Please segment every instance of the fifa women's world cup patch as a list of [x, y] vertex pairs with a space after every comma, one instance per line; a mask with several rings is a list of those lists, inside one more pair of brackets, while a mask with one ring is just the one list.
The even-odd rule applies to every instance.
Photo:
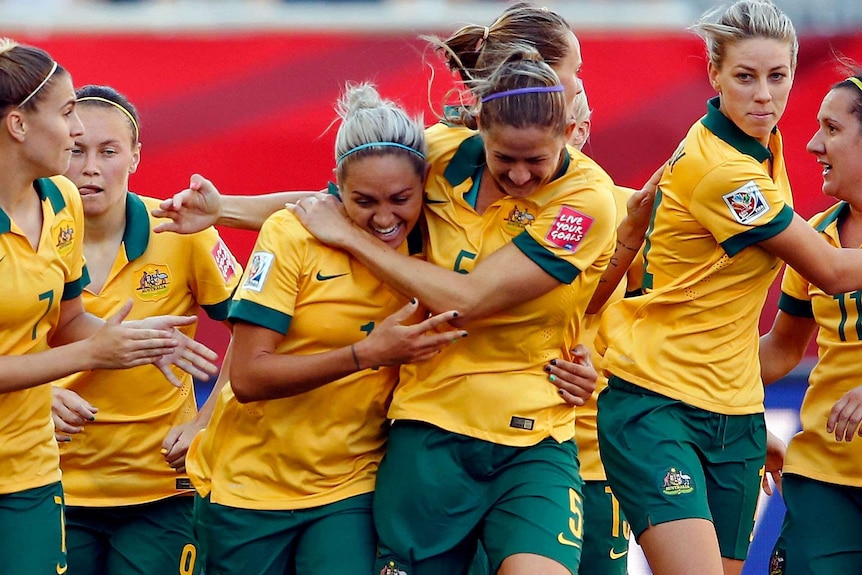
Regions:
[[576, 251], [581, 241], [583, 240], [594, 221], [594, 219], [569, 206], [562, 206], [559, 212], [551, 226], [545, 238], [549, 242], [560, 248], [572, 252]]
[[219, 239], [211, 251], [214, 260], [225, 283], [228, 284], [236, 272], [234, 260], [231, 253], [221, 238]]
[[764, 214], [768, 212], [770, 207], [761, 190], [754, 181], [749, 181], [748, 183], [730, 193], [723, 195], [722, 197], [734, 218], [741, 224], [747, 225], [752, 223]]
[[51, 233], [57, 253], [62, 257], [66, 257], [71, 252], [75, 238], [75, 234], [74, 221], [70, 218], [65, 218], [60, 221], [53, 224]]
[[265, 281], [274, 261], [274, 254], [267, 252], [255, 252], [252, 256], [249, 265], [245, 282], [243, 284], [242, 289], [260, 292], [264, 285]]

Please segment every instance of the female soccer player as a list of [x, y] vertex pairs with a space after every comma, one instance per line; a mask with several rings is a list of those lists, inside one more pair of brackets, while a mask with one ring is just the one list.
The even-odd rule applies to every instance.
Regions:
[[[62, 436], [60, 451], [65, 495], [68, 560], [75, 575], [134, 572], [157, 574], [176, 571], [195, 573], [195, 550], [191, 520], [193, 491], [184, 470], [185, 453], [195, 433], [206, 425], [215, 397], [198, 414], [191, 375], [179, 374], [180, 390], [164, 385], [151, 365], [123, 371], [91, 371], [75, 374], [55, 384], [55, 423]], [[142, 318], [163, 314], [190, 315], [203, 308], [214, 321], [226, 320], [229, 302], [242, 270], [213, 227], [193, 235], [153, 234], [151, 228], [159, 222], [148, 214], [160, 201], [129, 192], [129, 176], [137, 170], [141, 158], [140, 123], [137, 111], [127, 98], [108, 86], [86, 86], [78, 90], [76, 110], [84, 126], [84, 133], [76, 137], [67, 176], [79, 188], [86, 224], [84, 250], [91, 281], [82, 294], [85, 309], [98, 315], [111, 315], [128, 299], [135, 301], [129, 317]], [[194, 337], [194, 325], [183, 329], [189, 337]]]
[[607, 343], [602, 366], [610, 374], [609, 387], [599, 398], [598, 424], [601, 453], [610, 484], [656, 575], [696, 572], [711, 575], [739, 573], [749, 545], [766, 450], [762, 383], [757, 355], [758, 319], [769, 287], [784, 261], [829, 294], [862, 288], [862, 252], [831, 248], [794, 212], [777, 125], [787, 103], [796, 63], [797, 41], [792, 23], [773, 3], [761, 0], [741, 0], [722, 12], [708, 15], [694, 27], [707, 40], [708, 78], [719, 95], [709, 102], [706, 116], [695, 124], [669, 161], [661, 181], [645, 247], [644, 296], [618, 301], [604, 313], [600, 335]]
[[[292, 212], [281, 210], [265, 221], [229, 314], [235, 323], [230, 384], [221, 392], [212, 422], [192, 445], [187, 466], [201, 498], [195, 515], [207, 573], [326, 575], [368, 573], [373, 565], [377, 542], [371, 518], [371, 497], [389, 429], [386, 413], [398, 376], [398, 364], [429, 359], [467, 334], [462, 330], [425, 333], [459, 314], [450, 310], [418, 323], [408, 322], [417, 309], [417, 301], [391, 291], [357, 260], [312, 238]], [[347, 221], [408, 259], [408, 237], [421, 213], [427, 152], [421, 124], [367, 85], [349, 87], [338, 106], [342, 122], [336, 138], [336, 172], [338, 192], [350, 217]]]
[[502, 574], [535, 572], [568, 574], [577, 571], [581, 541], [581, 499], [572, 409], [547, 381], [546, 362], [574, 346], [586, 307], [613, 250], [615, 220], [610, 178], [588, 158], [565, 147], [573, 129], [569, 106], [559, 78], [530, 46], [517, 46], [486, 79], [473, 79], [472, 89], [481, 99], [474, 111], [480, 132], [441, 124], [428, 129], [430, 173], [425, 189], [427, 235], [425, 261], [410, 259], [350, 224], [333, 200], [302, 199], [294, 211], [319, 239], [351, 253], [400, 294], [414, 294], [435, 313], [454, 305], [459, 310], [458, 325], [470, 328], [469, 345], [452, 345], [423, 365], [405, 366], [388, 415], [394, 422], [378, 479], [374, 510], [381, 551], [375, 572], [442, 573], [466, 569], [481, 538], [495, 571]]
[[[788, 268], [784, 275], [778, 313], [771, 331], [760, 339], [760, 357], [764, 383], [769, 384], [787, 374], [802, 358], [813, 335], [817, 332], [818, 360], [811, 373], [801, 413], [802, 429], [790, 442], [783, 470], [783, 495], [787, 510], [782, 528], [771, 558], [769, 573], [777, 575], [852, 573], [862, 572], [862, 550], [855, 525], [862, 523], [862, 460], [857, 443], [851, 443], [859, 432], [862, 419], [862, 388], [858, 379], [857, 358], [862, 346], [862, 313], [859, 290], [831, 295], [806, 280], [794, 269]], [[823, 169], [823, 194], [840, 202], [811, 219], [810, 223], [822, 238], [835, 247], [859, 248], [862, 243], [862, 166], [862, 74], [857, 73], [833, 86], [822, 102], [818, 116], [819, 128], [807, 146]]]
[[70, 75], [44, 51], [3, 38], [0, 42], [0, 263], [7, 291], [0, 320], [0, 390], [2, 394], [0, 456], [3, 463], [0, 479], [0, 558], [4, 574], [63, 573], [67, 568], [62, 518], [63, 497], [60, 481], [59, 457], [51, 415], [51, 388], [47, 383], [79, 371], [122, 368], [156, 364], [165, 376], [174, 381], [171, 362], [200, 374], [215, 371], [215, 354], [173, 329], [196, 321], [194, 317], [162, 317], [123, 323], [131, 304], [120, 305], [117, 313], [106, 322], [84, 311], [81, 294], [88, 277], [83, 258], [83, 218], [81, 200], [73, 183], [59, 175], [66, 171], [75, 139], [82, 135], [82, 125], [75, 112], [76, 100]]

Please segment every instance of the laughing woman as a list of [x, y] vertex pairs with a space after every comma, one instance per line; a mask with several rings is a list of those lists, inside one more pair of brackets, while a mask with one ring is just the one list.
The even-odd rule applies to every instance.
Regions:
[[[344, 251], [325, 246], [308, 233], [293, 213], [281, 209], [265, 221], [229, 315], [235, 323], [230, 384], [220, 394], [212, 422], [191, 447], [188, 468], [200, 497], [196, 511], [197, 530], [208, 574], [241, 573], [248, 575], [353, 575], [371, 572], [377, 544], [371, 516], [371, 498], [388, 434], [387, 409], [398, 378], [398, 364], [426, 360], [466, 333], [461, 330], [425, 335], [428, 330], [457, 316], [452, 310], [413, 325], [405, 325], [418, 307], [389, 289], [363, 265]], [[426, 164], [423, 126], [390, 101], [382, 100], [374, 88], [364, 84], [348, 88], [338, 106], [342, 122], [336, 138], [336, 174], [339, 193], [352, 223], [407, 257], [409, 235], [421, 213]]]

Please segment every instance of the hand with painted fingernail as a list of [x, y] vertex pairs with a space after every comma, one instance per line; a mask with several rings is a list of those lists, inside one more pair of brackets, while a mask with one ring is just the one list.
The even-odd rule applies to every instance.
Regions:
[[55, 429], [55, 439], [59, 442], [71, 442], [71, 436], [81, 432], [85, 424], [95, 420], [95, 415], [99, 410], [84, 399], [74, 391], [56, 386], [52, 386], [52, 417]]
[[572, 351], [572, 361], [557, 359], [552, 360], [545, 367], [549, 382], [558, 388], [557, 392], [566, 403], [573, 406], [582, 406], [590, 399], [596, 387], [597, 373], [592, 364], [591, 353], [585, 346], [578, 344]]

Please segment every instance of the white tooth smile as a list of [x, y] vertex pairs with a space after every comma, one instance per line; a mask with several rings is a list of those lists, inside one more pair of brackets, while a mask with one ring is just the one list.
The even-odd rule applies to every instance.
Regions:
[[374, 228], [376, 232], [382, 235], [386, 235], [390, 234], [396, 230], [400, 227], [400, 223], [385, 229]]

